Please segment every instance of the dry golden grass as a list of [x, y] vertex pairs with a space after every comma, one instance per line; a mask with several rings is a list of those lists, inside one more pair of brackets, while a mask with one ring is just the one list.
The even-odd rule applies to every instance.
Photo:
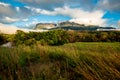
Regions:
[[87, 43], [74, 43], [66, 44], [62, 46], [43, 46], [39, 45], [29, 46], [24, 46], [22, 45], [18, 47], [10, 48], [0, 48], [0, 80], [119, 80], [120, 78], [120, 43], [91, 43], [85, 42]]

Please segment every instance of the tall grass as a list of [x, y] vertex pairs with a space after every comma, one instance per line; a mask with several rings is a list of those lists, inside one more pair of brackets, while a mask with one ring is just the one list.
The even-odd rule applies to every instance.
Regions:
[[22, 46], [10, 48], [0, 48], [0, 80], [119, 80], [120, 78], [120, 43], [91, 43], [85, 42], [87, 43], [74, 43], [66, 44], [62, 46], [43, 46], [39, 45], [29, 46]]

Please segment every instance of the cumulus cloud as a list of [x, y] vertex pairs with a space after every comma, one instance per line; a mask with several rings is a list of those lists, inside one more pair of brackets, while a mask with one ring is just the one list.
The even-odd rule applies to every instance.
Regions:
[[0, 13], [1, 15], [0, 16], [5, 15], [11, 15], [16, 13], [14, 11], [10, 4], [5, 3], [1, 2], [0, 3]]
[[5, 6], [9, 6], [11, 5], [6, 3], [0, 2], [0, 5]]
[[8, 21], [8, 23], [12, 21], [12, 22], [15, 21], [11, 18], [9, 18], [15, 16], [16, 11], [15, 10], [11, 5], [6, 3], [0, 2], [0, 22], [5, 23], [7, 23]]
[[[53, 7], [63, 6], [64, 4], [63, 5], [64, 0], [58, 0], [60, 1], [54, 0], [16, 0], [18, 1], [26, 4], [33, 7], [33, 6], [36, 7], [44, 9], [50, 9], [48, 10], [55, 8]], [[34, 3], [34, 4], [33, 5], [33, 3]]]
[[119, 12], [120, 10], [120, 0], [100, 0], [97, 5], [98, 5], [98, 8], [101, 9], [105, 9], [111, 11], [115, 11]]
[[81, 24], [85, 24], [86, 26], [91, 25], [102, 26], [103, 27], [107, 25], [106, 23], [106, 19], [96, 18], [98, 19], [92, 18], [78, 18], [74, 19], [71, 19], [70, 22], [73, 22]]
[[118, 22], [118, 27], [120, 30], [120, 19]]
[[41, 10], [43, 9], [32, 7], [28, 6], [24, 6], [25, 8], [33, 12], [34, 13], [41, 13]]
[[10, 23], [15, 22], [20, 20], [18, 19], [8, 17], [6, 17], [2, 20], [5, 21], [8, 23]]
[[20, 7], [15, 7], [17, 12], [21, 11], [20, 10]]
[[27, 22], [28, 21], [27, 18], [31, 17], [29, 16], [39, 15], [41, 14], [53, 16], [56, 15], [60, 15], [67, 16], [72, 18], [73, 19], [69, 21], [76, 22], [81, 24], [92, 25], [98, 25], [102, 26], [106, 25], [107, 19], [104, 19], [103, 17], [105, 14], [106, 13], [102, 10], [119, 11], [120, 11], [120, 0], [14, 0], [17, 2], [23, 3], [26, 5], [21, 7], [16, 6], [12, 6], [12, 4], [4, 3], [5, 2], [0, 2], [0, 23], [6, 23], [4, 24], [13, 23], [17, 21], [23, 21]]
[[30, 6], [32, 6], [43, 9], [48, 10], [52, 10], [57, 7], [62, 7], [66, 5], [72, 7], [78, 7], [78, 6], [86, 9], [90, 9], [94, 7], [95, 6], [94, 1], [95, 0], [16, 0], [18, 1], [26, 4]]
[[52, 11], [46, 10], [39, 10], [39, 13], [37, 10], [37, 8], [34, 8], [34, 11], [38, 12], [37, 13], [48, 15], [61, 15], [68, 16], [72, 18], [72, 19], [69, 21], [74, 22], [81, 24], [90, 25], [94, 25], [105, 26], [107, 21], [107, 19], [103, 19], [103, 17], [105, 14], [106, 13], [100, 10], [90, 11], [86, 11], [80, 8], [71, 8], [67, 6], [63, 7], [56, 8]]
[[16, 22], [16, 21], [25, 19], [29, 17], [30, 16], [32, 16], [32, 14], [31, 10], [28, 9], [24, 7], [16, 7], [11, 5], [7, 3], [0, 2], [0, 22], [6, 24]]

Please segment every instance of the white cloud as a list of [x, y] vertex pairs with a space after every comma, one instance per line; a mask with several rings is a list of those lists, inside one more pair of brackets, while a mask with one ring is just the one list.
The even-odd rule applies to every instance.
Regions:
[[0, 16], [5, 15], [13, 15], [14, 13], [14, 11], [10, 4], [8, 4], [0, 2]]
[[5, 17], [3, 20], [9, 23], [19, 21], [19, 19], [12, 18], [8, 17]]
[[19, 12], [20, 11], [20, 7], [14, 7], [17, 9], [15, 10]]
[[30, 15], [31, 17], [33, 12], [34, 13], [33, 11], [29, 10], [28, 9], [24, 7], [20, 7], [16, 6], [16, 7], [9, 4], [3, 3], [0, 2], [0, 23], [5, 23], [3, 24], [7, 23], [6, 24], [15, 22], [21, 20], [28, 18]]
[[118, 22], [118, 28], [120, 28], [120, 19]]
[[72, 18], [74, 18], [69, 21], [75, 22], [80, 24], [91, 25], [105, 26], [107, 21], [107, 19], [106, 19], [101, 18], [104, 16], [105, 12], [99, 10], [93, 11], [89, 12], [91, 11], [85, 11], [81, 9], [78, 8], [72, 9], [68, 7], [64, 7], [66, 8], [61, 9], [63, 8], [59, 8], [55, 10], [61, 14], [66, 15], [68, 15]]
[[6, 3], [0, 2], [0, 5], [5, 6], [9, 6], [11, 5]]
[[99, 19], [91, 18], [77, 18], [75, 19], [71, 19], [70, 22], [75, 22], [81, 24], [85, 24], [86, 26], [89, 25], [104, 26], [106, 26], [106, 19], [97, 18]]
[[21, 20], [27, 22], [29, 19], [27, 17], [26, 19], [23, 19]]
[[[71, 8], [66, 6], [61, 8], [56, 8], [52, 11], [44, 10], [40, 10], [39, 12], [40, 14], [51, 15], [61, 15], [68, 16], [72, 18], [70, 21], [75, 22], [80, 24], [91, 25], [105, 26], [107, 21], [107, 19], [104, 19], [102, 18], [105, 14], [106, 13], [100, 10], [92, 11], [87, 11], [83, 10], [80, 8]], [[34, 8], [34, 10], [35, 12], [35, 9], [38, 10], [36, 9], [38, 8]], [[36, 10], [36, 14], [37, 12]]]
[[85, 9], [90, 9], [90, 10], [94, 8], [95, 6], [94, 2], [96, 1], [93, 0], [16, 0], [18, 1], [25, 4], [29, 6], [30, 6], [34, 7], [32, 6], [39, 8], [47, 10], [52, 10], [57, 7], [61, 7], [67, 5], [71, 7], [81, 7]]
[[106, 9], [107, 10], [117, 12], [115, 11], [119, 12], [120, 10], [120, 0], [99, 0], [96, 8], [101, 9]]
[[32, 11], [35, 11], [37, 13], [41, 13], [41, 9], [40, 8], [36, 8], [28, 6], [23, 6], [26, 8]]

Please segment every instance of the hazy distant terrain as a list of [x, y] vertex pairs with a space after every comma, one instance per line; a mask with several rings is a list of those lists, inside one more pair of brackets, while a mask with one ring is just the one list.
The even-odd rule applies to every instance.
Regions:
[[36, 25], [34, 29], [37, 30], [42, 30], [40, 29], [47, 30], [54, 30], [58, 29], [71, 30], [82, 31], [86, 30], [91, 31], [97, 31], [99, 29], [100, 30], [104, 30], [102, 29], [109, 31], [112, 29], [113, 29], [113, 30], [117, 28], [109, 27], [103, 27], [92, 25], [87, 25], [87, 26], [83, 24], [79, 24], [74, 22], [66, 21], [63, 22], [57, 23], [56, 24], [52, 23], [40, 23]]

